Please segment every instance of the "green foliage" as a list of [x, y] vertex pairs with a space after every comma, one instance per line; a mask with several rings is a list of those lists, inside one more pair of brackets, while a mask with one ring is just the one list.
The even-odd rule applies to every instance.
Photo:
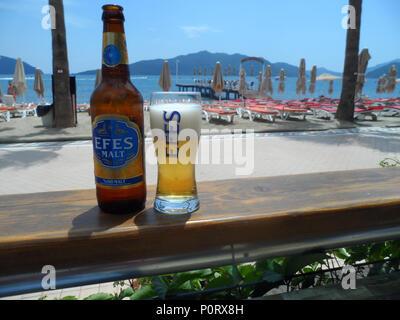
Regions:
[[[380, 261], [368, 269], [368, 275], [388, 273], [400, 270], [400, 245], [400, 241], [386, 241], [381, 243], [366, 244], [347, 248], [341, 248], [324, 252], [316, 252], [279, 258], [264, 259], [251, 263], [198, 270], [142, 278], [137, 281], [138, 285], [135, 289], [123, 281], [115, 282], [113, 287], [120, 287], [119, 292], [114, 294], [104, 293], [99, 293], [91, 295], [83, 300], [114, 300], [129, 299], [133, 300], [152, 299], [186, 298], [193, 299], [246, 299], [262, 296], [272, 289], [279, 287], [289, 291], [297, 289], [303, 289], [315, 286], [330, 284], [341, 278], [324, 269], [332, 267], [328, 260], [341, 260], [341, 264], [347, 265]], [[72, 296], [67, 296], [61, 300], [77, 300]], [[387, 262], [388, 258], [399, 258]], [[40, 300], [47, 299], [44, 295]]]
[[398, 159], [386, 158], [384, 160], [380, 161], [379, 165], [382, 167], [393, 167], [400, 166], [400, 161]]

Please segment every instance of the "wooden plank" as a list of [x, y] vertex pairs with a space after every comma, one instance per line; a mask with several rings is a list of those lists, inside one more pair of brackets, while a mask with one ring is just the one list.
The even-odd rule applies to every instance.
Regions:
[[89, 190], [4, 196], [0, 196], [0, 274], [15, 274], [39, 270], [43, 265], [51, 264], [60, 269], [111, 263], [122, 259], [136, 261], [146, 259], [219, 249], [227, 246], [263, 243], [294, 242], [341, 234], [372, 230], [400, 225], [400, 169], [395, 168], [336, 172], [289, 176], [205, 182], [198, 185], [201, 209], [192, 215], [170, 216], [157, 213], [153, 209], [154, 187], [149, 187], [148, 200], [146, 210], [137, 216], [125, 215], [109, 215], [101, 212], [96, 205], [95, 191]]

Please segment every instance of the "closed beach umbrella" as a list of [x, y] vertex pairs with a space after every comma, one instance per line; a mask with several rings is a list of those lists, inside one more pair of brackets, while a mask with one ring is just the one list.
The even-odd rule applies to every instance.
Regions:
[[170, 70], [168, 61], [165, 61], [160, 76], [158, 84], [162, 89], [164, 91], [169, 91], [170, 87], [171, 89], [172, 83], [170, 74]]
[[100, 83], [102, 79], [102, 77], [101, 70], [99, 69], [97, 69], [95, 83], [94, 87], [96, 88]]
[[369, 55], [368, 49], [363, 49], [359, 55], [358, 62], [358, 70], [356, 86], [356, 95], [361, 94], [364, 84], [366, 81], [365, 73], [368, 65], [368, 63], [371, 58], [370, 53]]
[[14, 75], [14, 85], [16, 88], [16, 96], [20, 96], [24, 95], [27, 89], [26, 84], [26, 79], [25, 75], [24, 68], [21, 58], [18, 58], [16, 64]]
[[387, 90], [385, 90], [386, 80], [386, 76], [385, 74], [383, 75], [379, 78], [377, 86], [376, 93], [383, 93]]
[[387, 77], [385, 73], [383, 76], [382, 74], [382, 79], [381, 88], [380, 92], [383, 93], [387, 92], [386, 91], [386, 89]]
[[305, 95], [306, 91], [306, 87], [305, 70], [305, 59], [301, 59], [300, 66], [298, 72], [298, 78], [296, 84], [296, 93], [297, 95], [301, 95], [301, 94]]
[[239, 73], [239, 89], [238, 91], [240, 95], [244, 96], [247, 90], [246, 77], [246, 73], [244, 69], [242, 67]]
[[271, 76], [272, 78], [271, 66], [267, 66], [267, 69], [265, 69], [264, 74], [264, 80], [263, 84], [262, 89], [261, 89], [263, 93], [266, 92], [270, 94], [273, 94], [274, 92], [274, 88], [272, 87], [272, 83]]
[[272, 96], [273, 92], [272, 79], [271, 80], [272, 74], [271, 67], [272, 66], [268, 65], [264, 73], [264, 80], [263, 87], [263, 91], [266, 91], [267, 94], [271, 94]]
[[395, 89], [396, 85], [396, 81], [397, 69], [395, 65], [393, 65], [390, 70], [388, 76], [388, 78], [385, 89], [391, 95]]
[[214, 75], [213, 77], [212, 88], [217, 95], [219, 95], [220, 101], [224, 87], [224, 81], [222, 73], [222, 67], [220, 62], [217, 62], [216, 65]]
[[309, 92], [312, 96], [315, 92], [316, 81], [317, 71], [317, 67], [314, 65], [311, 72], [311, 76], [309, 90]]
[[328, 93], [330, 96], [333, 92], [333, 80], [330, 80], [329, 83]]
[[376, 92], [377, 94], [381, 93], [382, 80], [382, 76], [378, 79], [377, 84]]
[[41, 71], [38, 69], [35, 70], [34, 88], [33, 88], [36, 93], [37, 93], [39, 98], [41, 97], [44, 98], [44, 92], [45, 90], [44, 83]]
[[278, 89], [278, 93], [283, 94], [285, 90], [285, 73], [284, 69], [281, 69], [279, 76], [279, 82]]
[[260, 72], [258, 78], [258, 94], [261, 95], [263, 94], [263, 76], [262, 72]]

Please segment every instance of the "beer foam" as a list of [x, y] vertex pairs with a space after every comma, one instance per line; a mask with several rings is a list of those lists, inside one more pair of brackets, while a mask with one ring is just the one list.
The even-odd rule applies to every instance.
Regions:
[[167, 104], [159, 104], [150, 106], [150, 117], [151, 129], [159, 129], [164, 130], [166, 123], [168, 126], [168, 120], [175, 121], [179, 121], [179, 130], [181, 131], [188, 128], [195, 130], [200, 137], [201, 124], [202, 116], [202, 109], [200, 104], [190, 103], [169, 103]]

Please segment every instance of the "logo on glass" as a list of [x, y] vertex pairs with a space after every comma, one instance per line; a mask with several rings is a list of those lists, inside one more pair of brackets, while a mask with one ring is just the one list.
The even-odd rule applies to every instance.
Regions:
[[137, 157], [140, 149], [140, 135], [138, 129], [126, 122], [118, 120], [102, 120], [97, 122], [93, 129], [93, 137], [94, 153], [97, 159], [102, 165], [112, 168], [118, 168], [126, 165]]
[[120, 62], [122, 57], [121, 53], [119, 49], [116, 45], [111, 44], [109, 45], [108, 45], [104, 48], [103, 57], [104, 62], [107, 66], [112, 67], [117, 66]]

